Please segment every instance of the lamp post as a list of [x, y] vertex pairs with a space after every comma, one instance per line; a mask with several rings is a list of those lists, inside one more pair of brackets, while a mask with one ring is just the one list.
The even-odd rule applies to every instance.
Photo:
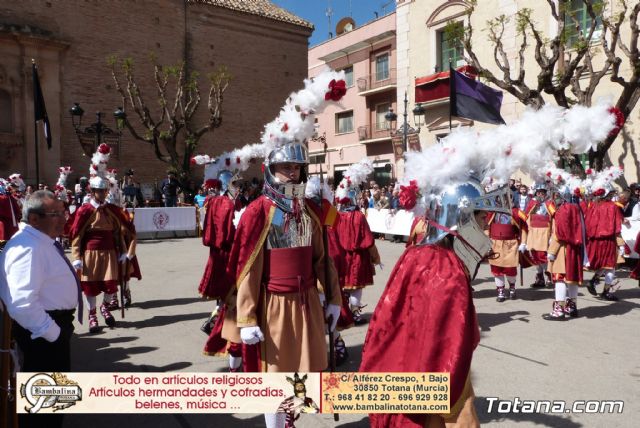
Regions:
[[423, 124], [422, 120], [425, 114], [425, 110], [420, 104], [416, 105], [412, 111], [414, 116], [414, 123], [416, 128], [409, 126], [408, 119], [408, 102], [407, 93], [405, 90], [404, 101], [403, 123], [398, 129], [394, 130], [394, 124], [397, 120], [397, 114], [393, 112], [393, 108], [390, 108], [388, 113], [384, 115], [386, 120], [391, 123], [390, 136], [395, 136], [402, 135], [403, 154], [407, 153], [408, 145], [408, 135], [419, 133], [420, 128]]
[[103, 115], [100, 111], [96, 112], [96, 121], [87, 127], [83, 129], [81, 125], [84, 111], [77, 102], [70, 109], [72, 124], [75, 131], [84, 154], [90, 157], [101, 143], [105, 143], [111, 146], [117, 146], [116, 157], [119, 157], [119, 146], [122, 133], [126, 119], [126, 114], [120, 106], [114, 111], [113, 115], [116, 121], [117, 132], [113, 130], [102, 122]]

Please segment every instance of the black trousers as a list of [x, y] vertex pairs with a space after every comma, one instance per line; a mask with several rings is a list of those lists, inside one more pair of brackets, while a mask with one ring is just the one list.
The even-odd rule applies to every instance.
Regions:
[[[70, 342], [74, 329], [73, 322], [75, 310], [62, 310], [60, 311], [47, 311], [53, 320], [60, 326], [61, 332], [56, 342], [49, 342], [43, 338], [31, 339], [31, 332], [23, 328], [17, 323], [13, 322], [13, 336], [23, 354], [22, 372], [44, 372], [48, 374], [55, 372], [69, 372], [71, 368], [71, 353]], [[52, 414], [22, 414], [18, 415], [19, 428], [58, 428], [62, 426], [63, 414], [59, 413]]]

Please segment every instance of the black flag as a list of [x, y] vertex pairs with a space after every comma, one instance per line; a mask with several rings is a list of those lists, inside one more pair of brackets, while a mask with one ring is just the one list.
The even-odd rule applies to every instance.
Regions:
[[46, 109], [44, 99], [41, 87], [36, 64], [35, 61], [32, 65], [34, 96], [34, 110], [35, 122], [43, 121], [44, 127], [44, 133], [47, 143], [47, 148], [51, 150], [52, 142], [50, 125]]

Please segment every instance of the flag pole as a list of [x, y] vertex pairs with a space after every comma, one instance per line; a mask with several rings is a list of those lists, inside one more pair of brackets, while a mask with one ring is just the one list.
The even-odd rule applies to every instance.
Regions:
[[453, 91], [454, 77], [452, 66], [451, 58], [449, 58], [450, 84], [449, 82], [450, 88], [450, 95], [449, 100], [450, 104], [449, 109], [449, 133], [451, 133], [452, 125], [452, 117], [451, 112], [453, 107], [452, 104], [453, 101], [452, 96]]
[[35, 63], [35, 59], [32, 58], [32, 67], [33, 83], [34, 91], [33, 89], [34, 107], [34, 130], [35, 152], [35, 162], [36, 184], [36, 188], [40, 184], [39, 167], [38, 134], [37, 121], [35, 118], [35, 107], [37, 104], [36, 84], [37, 74], [37, 67]]

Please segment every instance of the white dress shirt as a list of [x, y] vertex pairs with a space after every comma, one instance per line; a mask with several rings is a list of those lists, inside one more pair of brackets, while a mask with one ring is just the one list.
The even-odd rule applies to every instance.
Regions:
[[71, 270], [54, 245], [53, 239], [29, 225], [22, 223], [19, 230], [9, 241], [0, 255], [0, 296], [8, 310], [10, 317], [24, 328], [32, 332], [31, 339], [41, 337], [51, 342], [55, 341], [60, 333], [60, 328], [45, 311], [56, 310], [67, 310], [76, 308], [79, 296], [76, 281]]

